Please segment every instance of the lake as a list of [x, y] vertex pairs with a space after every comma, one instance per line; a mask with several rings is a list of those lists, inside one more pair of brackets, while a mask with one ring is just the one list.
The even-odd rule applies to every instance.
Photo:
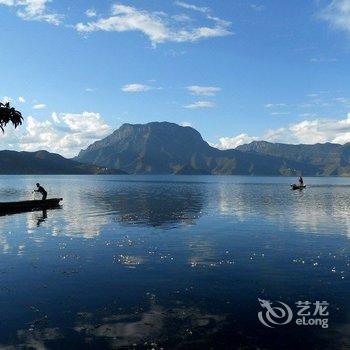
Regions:
[[303, 191], [291, 191], [289, 185], [297, 179], [278, 177], [201, 176], [0, 176], [0, 202], [33, 199], [32, 189], [38, 181], [49, 191], [49, 197], [64, 197], [63, 205], [59, 209], [32, 212], [0, 217], [0, 348], [8, 346], [39, 349], [106, 349], [110, 348], [139, 349], [350, 349], [350, 272], [350, 179], [336, 178], [304, 178], [308, 188]]

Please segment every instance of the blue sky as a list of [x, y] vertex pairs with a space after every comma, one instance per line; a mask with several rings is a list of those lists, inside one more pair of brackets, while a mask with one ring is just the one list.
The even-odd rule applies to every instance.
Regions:
[[7, 128], [5, 135], [0, 136], [0, 149], [30, 150], [45, 149], [72, 156], [91, 142], [106, 135], [124, 123], [142, 123], [165, 120], [195, 127], [207, 141], [222, 148], [230, 148], [259, 138], [275, 142], [303, 143], [328, 142], [344, 143], [350, 141], [350, 83], [347, 78], [350, 72], [350, 0], [296, 0], [292, 1], [270, 0], [265, 1], [251, 0], [194, 1], [140, 0], [121, 1], [105, 0], [0, 0], [0, 36], [1, 40], [0, 71], [1, 76], [0, 99], [12, 101], [13, 105], [24, 113], [25, 123], [20, 129]]

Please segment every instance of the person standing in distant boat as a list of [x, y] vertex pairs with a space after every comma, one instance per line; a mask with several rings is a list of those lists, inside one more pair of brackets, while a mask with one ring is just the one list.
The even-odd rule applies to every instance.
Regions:
[[300, 176], [299, 179], [299, 185], [302, 186], [304, 185], [304, 182], [302, 176]]
[[46, 200], [47, 196], [47, 191], [38, 183], [35, 185], [37, 186], [37, 190], [34, 190], [34, 192], [37, 192], [42, 194], [42, 200]]

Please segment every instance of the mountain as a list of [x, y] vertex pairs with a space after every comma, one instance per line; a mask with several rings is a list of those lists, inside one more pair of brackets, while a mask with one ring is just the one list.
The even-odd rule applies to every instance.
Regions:
[[90, 145], [86, 150], [82, 150], [75, 159], [67, 159], [57, 154], [50, 153], [46, 151], [30, 152], [0, 151], [0, 174], [161, 174], [198, 175], [276, 175], [295, 176], [301, 174], [308, 176], [350, 176], [350, 143], [343, 145], [330, 143], [309, 145], [302, 144], [294, 145], [261, 141], [255, 141], [230, 150], [220, 150], [211, 146], [203, 140], [199, 132], [190, 127], [183, 127], [173, 123], [163, 122], [153, 122], [146, 124], [124, 124], [117, 130], [107, 137]]
[[108, 169], [96, 166], [95, 165], [83, 164], [76, 161], [67, 159], [57, 154], [46, 152], [48, 151], [28, 152], [23, 152], [9, 151], [0, 151], [0, 174], [120, 174], [125, 172], [114, 169]]
[[306, 144], [295, 145], [276, 143], [272, 143], [264, 141], [254, 141], [252, 143], [240, 146], [235, 149], [250, 154], [267, 155], [282, 158], [287, 160], [310, 164], [318, 168], [318, 170], [314, 175], [323, 176], [350, 176], [350, 142], [344, 145], [328, 143], [322, 144], [304, 145]]
[[198, 168], [194, 168], [193, 166], [189, 165], [184, 165], [178, 170], [177, 170], [175, 174], [180, 175], [210, 175], [210, 172], [207, 170], [202, 169]]
[[86, 150], [82, 150], [75, 159], [80, 162], [93, 164], [98, 166], [121, 169], [129, 173], [136, 174], [223, 174], [228, 175], [232, 174], [243, 175], [296, 175], [302, 172], [305, 175], [311, 175], [318, 171], [318, 166], [297, 161], [269, 155], [258, 154], [254, 152], [243, 152], [239, 150], [220, 150], [213, 147], [203, 140], [199, 132], [190, 127], [183, 127], [173, 123], [163, 122], [154, 122], [146, 124], [124, 124], [117, 130], [107, 137], [90, 145]]

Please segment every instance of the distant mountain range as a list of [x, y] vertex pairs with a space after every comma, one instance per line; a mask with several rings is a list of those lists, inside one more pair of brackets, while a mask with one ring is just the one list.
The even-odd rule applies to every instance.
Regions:
[[44, 151], [30, 152], [0, 151], [0, 174], [152, 174], [217, 175], [245, 175], [296, 176], [301, 174], [307, 176], [350, 176], [350, 144], [341, 145], [336, 144], [294, 145], [257, 141], [229, 150], [220, 150], [211, 146], [203, 140], [199, 132], [190, 127], [183, 127], [173, 123], [165, 122], [153, 122], [146, 124], [125, 124], [107, 137], [90, 145], [87, 149], [81, 151], [78, 156], [73, 159], [67, 159], [59, 155]]
[[113, 169], [108, 169], [94, 165], [83, 164], [73, 160], [67, 159], [57, 154], [46, 152], [48, 151], [28, 152], [4, 151], [0, 151], [0, 174], [116, 174], [125, 173], [121, 171]]
[[176, 124], [165, 122], [154, 122], [146, 124], [125, 124], [109, 136], [90, 145], [86, 150], [82, 150], [75, 159], [80, 162], [111, 168], [121, 169], [131, 174], [174, 174], [253, 175], [297, 175], [301, 173], [305, 175], [316, 175], [320, 168], [312, 163], [271, 154], [265, 154], [254, 151], [244, 151], [235, 149], [229, 150], [220, 150], [211, 146], [203, 140], [199, 132], [190, 127], [183, 127]]
[[314, 167], [314, 175], [319, 176], [350, 176], [350, 143], [342, 145], [329, 143], [322, 144], [304, 145], [306, 144], [295, 145], [276, 143], [271, 143], [264, 141], [255, 141], [251, 143], [237, 147], [237, 150], [248, 154], [265, 155], [281, 158], [286, 160], [293, 161], [304, 164], [308, 164]]

